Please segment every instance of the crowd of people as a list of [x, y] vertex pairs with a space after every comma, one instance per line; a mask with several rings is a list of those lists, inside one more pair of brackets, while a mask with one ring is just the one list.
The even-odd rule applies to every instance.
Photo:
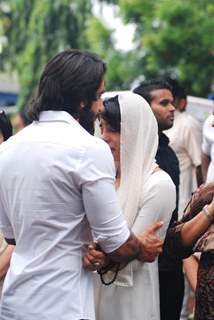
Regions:
[[[185, 91], [176, 80], [168, 79], [153, 79], [144, 81], [131, 91], [102, 99], [105, 87], [106, 64], [94, 53], [72, 49], [58, 53], [44, 67], [38, 86], [38, 92], [32, 103], [28, 115], [18, 114], [14, 123], [16, 134], [13, 135], [11, 122], [3, 110], [0, 115], [0, 277], [4, 283], [1, 297], [0, 320], [129, 320], [187, 320], [188, 299], [190, 290], [195, 294], [195, 320], [214, 320], [214, 199], [213, 146], [214, 116], [210, 116], [205, 123], [202, 133], [198, 122], [186, 112], [187, 99]], [[95, 121], [99, 121], [100, 137], [95, 136]]]

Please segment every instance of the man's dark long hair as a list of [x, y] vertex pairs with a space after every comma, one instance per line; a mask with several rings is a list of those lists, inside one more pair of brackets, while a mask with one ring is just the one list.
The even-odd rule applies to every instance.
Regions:
[[93, 100], [97, 100], [96, 93], [103, 79], [106, 69], [106, 65], [96, 54], [85, 51], [81, 51], [76, 49], [69, 49], [58, 54], [50, 60], [45, 67], [39, 82], [38, 93], [32, 104], [30, 113], [33, 119], [38, 120], [39, 114], [42, 111], [49, 110], [66, 111], [75, 118], [79, 118], [80, 108], [80, 102], [83, 102], [84, 106], [90, 106]]

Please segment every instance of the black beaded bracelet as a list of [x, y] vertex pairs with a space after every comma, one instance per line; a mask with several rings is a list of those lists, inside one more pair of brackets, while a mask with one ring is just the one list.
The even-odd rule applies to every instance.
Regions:
[[104, 276], [109, 270], [110, 272], [110, 270], [107, 265], [107, 268], [102, 268], [96, 272], [100, 275], [100, 277], [102, 284], [106, 285], [106, 286], [110, 285], [116, 280], [120, 267], [120, 263], [115, 263], [115, 272], [112, 279], [108, 282], [105, 281]]

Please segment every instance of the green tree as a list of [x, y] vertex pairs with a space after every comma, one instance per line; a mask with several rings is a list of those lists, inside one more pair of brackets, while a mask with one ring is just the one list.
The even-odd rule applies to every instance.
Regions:
[[121, 15], [126, 23], [131, 22], [136, 24], [136, 30], [135, 39], [138, 45], [137, 54], [141, 53], [141, 58], [139, 61], [139, 72], [143, 73], [146, 78], [167, 75], [178, 77], [185, 86], [190, 94], [206, 96], [211, 92], [211, 88], [214, 80], [213, 76], [214, 72], [214, 39], [213, 35], [214, 27], [214, 4], [213, 0], [151, 0], [120, 0], [111, 2], [119, 4]]
[[103, 24], [98, 18], [92, 17], [88, 22], [86, 32], [86, 37], [89, 44], [91, 50], [97, 53], [105, 60], [107, 64], [106, 85], [106, 90], [116, 90], [127, 89], [136, 77], [138, 64], [137, 66], [136, 52], [124, 52], [115, 49], [113, 37], [112, 35], [114, 30], [106, 28]]
[[74, 1], [66, 0], [46, 0], [42, 1], [34, 0], [9, 0], [5, 1], [0, 1], [0, 33], [1, 39], [7, 39], [0, 55], [0, 68], [9, 71], [16, 71], [21, 89], [20, 91], [19, 106], [22, 108], [28, 100], [35, 92], [36, 85], [43, 65], [47, 62], [50, 57], [54, 55], [59, 51], [67, 47], [80, 48], [89, 48], [85, 34], [86, 25], [88, 20], [91, 16], [91, 1], [85, 0], [78, 0]]

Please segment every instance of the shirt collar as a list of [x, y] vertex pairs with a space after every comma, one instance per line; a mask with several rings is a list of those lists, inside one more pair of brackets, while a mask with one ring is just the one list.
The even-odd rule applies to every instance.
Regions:
[[66, 122], [71, 124], [72, 123], [75, 121], [76, 123], [76, 121], [68, 112], [64, 111], [59, 111], [47, 110], [49, 111], [44, 111], [40, 112], [39, 118], [39, 122], [54, 122], [58, 121], [61, 122]]

